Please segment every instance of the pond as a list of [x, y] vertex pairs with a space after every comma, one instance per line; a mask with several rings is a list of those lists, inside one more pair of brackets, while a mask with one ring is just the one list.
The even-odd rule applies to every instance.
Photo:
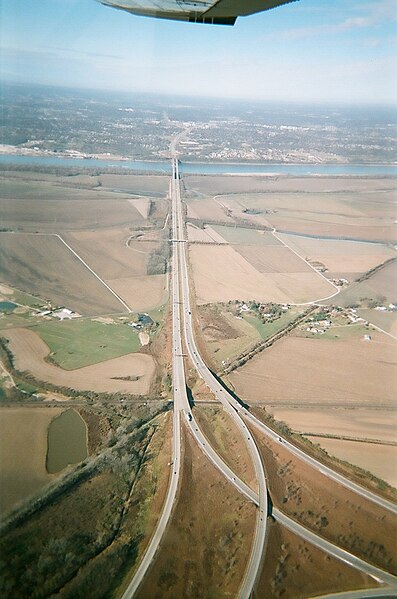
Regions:
[[0, 301], [0, 312], [4, 312], [6, 313], [13, 312], [14, 310], [17, 306], [18, 305], [14, 303], [9, 301]]
[[60, 471], [69, 465], [79, 463], [87, 457], [87, 430], [85, 422], [79, 414], [74, 409], [70, 409], [63, 412], [51, 422], [48, 429], [47, 442], [47, 454], [46, 467], [48, 472], [52, 474]]

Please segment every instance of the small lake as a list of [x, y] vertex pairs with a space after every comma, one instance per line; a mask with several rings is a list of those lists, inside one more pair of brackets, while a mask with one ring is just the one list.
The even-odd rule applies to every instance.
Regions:
[[58, 473], [70, 464], [75, 464], [84, 460], [88, 456], [87, 447], [87, 430], [86, 425], [82, 417], [73, 408], [63, 412], [50, 423], [47, 435], [47, 454], [46, 465], [47, 471], [51, 474]]

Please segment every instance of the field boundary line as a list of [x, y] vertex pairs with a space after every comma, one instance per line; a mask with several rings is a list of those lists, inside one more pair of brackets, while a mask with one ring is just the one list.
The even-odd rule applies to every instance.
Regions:
[[127, 310], [131, 314], [132, 310], [128, 304], [104, 281], [93, 269], [89, 266], [71, 246], [58, 234], [53, 233], [52, 235], [58, 238], [78, 259], [106, 288], [113, 294], [116, 298]]
[[[20, 234], [36, 236], [52, 236], [58, 238], [68, 249], [100, 282], [104, 286], [109, 290], [112, 294], [126, 309], [129, 313], [133, 312], [129, 305], [96, 273], [83, 259], [59, 234], [53, 233], [34, 233], [26, 232], [20, 233], [16, 233], [16, 234]], [[12, 230], [11, 234], [15, 234]]]
[[388, 336], [397, 341], [397, 337], [386, 331], [378, 326], [374, 324], [370, 321], [366, 321], [377, 330], [382, 333], [383, 333]]
[[295, 305], [306, 305], [311, 304], [330, 299], [340, 293], [341, 289], [333, 283], [313, 266], [295, 250], [288, 245], [285, 241], [278, 236], [275, 227], [271, 232], [274, 237], [285, 247], [286, 247], [292, 252], [306, 264], [318, 275], [325, 280], [325, 281], [336, 289], [334, 293], [326, 297], [310, 301], [312, 302], [307, 302], [300, 304]]

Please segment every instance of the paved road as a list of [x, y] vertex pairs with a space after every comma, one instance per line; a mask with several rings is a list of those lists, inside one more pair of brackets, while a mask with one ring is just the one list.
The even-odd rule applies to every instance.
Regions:
[[359, 558], [353, 554], [341, 548], [313, 532], [295, 521], [276, 508], [273, 508], [272, 513], [275, 519], [288, 529], [315, 546], [338, 559], [374, 578], [379, 583], [383, 583], [388, 585], [395, 590], [397, 590], [397, 577]]
[[[204, 364], [195, 343], [191, 315], [188, 273], [185, 250], [184, 227], [180, 194], [180, 181], [177, 160], [173, 160], [173, 171], [171, 183], [172, 212], [173, 220], [172, 290], [173, 378], [174, 411], [173, 422], [173, 452], [169, 485], [165, 502], [158, 524], [144, 556], [133, 579], [123, 595], [123, 599], [131, 599], [141, 583], [151, 563], [163, 536], [173, 508], [179, 481], [181, 458], [180, 418], [182, 412], [186, 422], [200, 447], [223, 475], [243, 494], [259, 508], [254, 541], [249, 563], [240, 588], [239, 598], [248, 599], [259, 573], [264, 550], [266, 531], [267, 501], [266, 481], [261, 459], [253, 438], [242, 417], [247, 417], [251, 423], [276, 440], [280, 437], [241, 406], [226, 390]], [[236, 476], [213, 449], [201, 431], [190, 409], [186, 389], [183, 347], [181, 333], [182, 327], [188, 352], [193, 363], [201, 376], [235, 422], [244, 436], [254, 462], [259, 488], [258, 494]], [[272, 513], [283, 524], [305, 539], [327, 552], [391, 586], [393, 590], [397, 588], [395, 577], [378, 569], [316, 535], [291, 519], [275, 508]], [[381, 505], [380, 500], [397, 509], [397, 507], [329, 469], [283, 439], [286, 447], [301, 458], [309, 462], [326, 475], [357, 491], [374, 497]], [[364, 596], [361, 591], [326, 596], [329, 597], [342, 597], [348, 599]], [[365, 596], [392, 596], [390, 588]]]
[[372, 589], [352, 591], [343, 592], [339, 593], [329, 594], [318, 596], [313, 596], [307, 599], [367, 599], [381, 597], [383, 598], [396, 599], [397, 595], [397, 590], [388, 588], [380, 588], [376, 589]]
[[[186, 346], [190, 357], [199, 373], [229, 414], [233, 417], [243, 434], [245, 435], [251, 449], [257, 450], [250, 433], [244, 422], [235, 415], [243, 416], [254, 425], [278, 442], [280, 437], [249, 412], [228, 393], [206, 366], [201, 357], [195, 343], [192, 321], [185, 244], [180, 243], [178, 248], [181, 264], [182, 300], [181, 304], [184, 315], [184, 330]], [[377, 568], [329, 542], [308, 530], [280, 512], [276, 510], [276, 517], [297, 534], [323, 550], [361, 570], [380, 581], [388, 584], [395, 589], [397, 579], [392, 575]], [[318, 471], [360, 495], [393, 512], [397, 512], [397, 506], [393, 503], [364, 488], [322, 464], [284, 439], [280, 441], [294, 454], [311, 465]], [[179, 210], [173, 213], [174, 220], [178, 219], [179, 239], [184, 239], [182, 232], [184, 231], [180, 197], [178, 199]], [[253, 456], [257, 471], [257, 479], [261, 482], [262, 463]], [[180, 179], [176, 163], [175, 168], [175, 179]], [[266, 517], [267, 507], [265, 512], [260, 517]], [[263, 487], [266, 488], [266, 482], [262, 481]], [[258, 498], [261, 507], [260, 492]]]
[[338, 483], [349, 489], [355, 493], [388, 510], [397, 515], [397, 505], [391, 501], [384, 498], [341, 475], [304, 452], [272, 430], [247, 410], [243, 408], [236, 402], [239, 410], [247, 419], [253, 425], [264, 433], [274, 441], [280, 442], [293, 454], [313, 467], [319, 472]]
[[180, 263], [181, 305], [183, 316], [183, 327], [186, 346], [190, 357], [199, 374], [205, 381], [214, 394], [222, 403], [225, 409], [234, 420], [244, 437], [252, 458], [259, 487], [257, 523], [251, 555], [239, 592], [239, 597], [248, 599], [260, 571], [265, 544], [267, 509], [267, 492], [265, 475], [260, 455], [255, 443], [244, 422], [230, 404], [228, 400], [228, 394], [209, 370], [202, 359], [195, 344], [192, 324], [188, 273], [184, 237], [185, 233], [180, 192], [180, 178], [178, 166], [178, 161], [173, 159], [173, 179], [176, 183], [175, 188], [175, 201], [172, 208], [173, 221], [178, 229], [173, 231], [173, 239], [178, 239], [177, 248]]

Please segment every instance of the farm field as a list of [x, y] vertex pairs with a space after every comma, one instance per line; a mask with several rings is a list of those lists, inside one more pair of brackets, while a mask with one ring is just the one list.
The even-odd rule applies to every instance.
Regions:
[[4, 337], [9, 340], [9, 347], [13, 354], [16, 370], [27, 371], [39, 380], [47, 381], [57, 386], [61, 386], [83, 391], [90, 391], [113, 393], [120, 392], [142, 395], [148, 394], [155, 370], [154, 359], [148, 354], [132, 353], [99, 363], [69, 371], [65, 370], [46, 361], [50, 349], [39, 336], [29, 329], [13, 329], [5, 332]]
[[327, 434], [341, 437], [346, 436], [360, 439], [379, 440], [383, 442], [395, 442], [395, 432], [397, 425], [397, 414], [393, 407], [388, 409], [375, 406], [369, 408], [339, 407], [333, 407], [315, 406], [309, 407], [287, 406], [279, 407], [272, 405], [267, 409], [276, 419], [287, 423], [293, 430], [306, 435], [312, 433]]
[[0, 411], [0, 510], [3, 515], [18, 502], [38, 491], [56, 477], [47, 473], [46, 466], [47, 442], [47, 430], [50, 423], [55, 417], [62, 413], [62, 408], [2, 407]]
[[362, 407], [379, 406], [394, 407], [397, 394], [397, 378], [395, 368], [397, 349], [397, 342], [380, 332], [370, 331], [372, 342], [363, 341], [365, 329], [356, 327], [351, 329], [345, 328], [346, 334], [341, 338], [310, 338], [289, 336], [282, 339], [270, 348], [253, 358], [243, 366], [230, 374], [229, 378], [236, 390], [238, 396], [249, 402], [260, 402], [276, 406], [284, 405], [351, 406], [357, 405]]
[[313, 443], [317, 443], [331, 455], [369, 471], [380, 479], [397, 488], [397, 446], [380, 445], [335, 439], [312, 437], [308, 437]]
[[[310, 272], [280, 272], [275, 265], [276, 272], [261, 273], [231, 246], [201, 246], [195, 245], [190, 248], [190, 258], [195, 286], [197, 303], [222, 302], [235, 299], [253, 300], [280, 303], [302, 303], [329, 296], [335, 293], [335, 288], [310, 268]], [[306, 268], [303, 261], [302, 271]]]
[[280, 244], [271, 246], [261, 247], [250, 245], [233, 246], [252, 266], [262, 273], [308, 273], [313, 274], [313, 270], [305, 261], [295, 254], [288, 248]]
[[351, 281], [353, 279], [391, 258], [396, 256], [396, 251], [390, 247], [382, 244], [337, 240], [316, 239], [302, 236], [282, 234], [278, 236], [290, 247], [308, 260], [322, 263], [328, 270], [326, 276], [332, 278], [344, 277]]
[[[397, 185], [393, 179], [330, 178], [258, 177], [190, 177], [185, 178], [189, 194], [214, 194], [212, 204], [209, 198], [189, 200], [192, 217], [224, 222], [248, 220], [251, 224], [255, 223], [269, 225], [281, 231], [320, 236], [373, 241], [395, 242], [397, 238], [397, 231], [394, 224], [395, 216], [394, 199]], [[242, 210], [254, 211], [258, 214], [242, 212]]]
[[106, 173], [101, 173], [98, 177], [98, 181], [104, 188], [115, 189], [138, 195], [146, 195], [152, 197], [164, 197], [168, 194], [169, 188], [169, 177], [165, 175], [154, 174], [148, 175], [142, 175], [131, 173], [116, 174]]
[[278, 246], [280, 243], [270, 232], [264, 231], [260, 231], [253, 229], [241, 227], [233, 227], [218, 225], [213, 225], [212, 227], [226, 242], [234, 244], [242, 244], [255, 247], [255, 250], [260, 249], [255, 246]]
[[72, 370], [98, 363], [127, 354], [138, 352], [140, 344], [137, 332], [127, 325], [113, 322], [106, 323], [83, 319], [75, 319], [61, 322], [45, 322], [34, 327], [33, 331], [38, 333], [49, 348], [51, 360], [65, 370]]
[[65, 240], [100, 276], [106, 280], [130, 276], [129, 277], [146, 275], [148, 257], [160, 244], [155, 241], [136, 242], [132, 240], [128, 241], [131, 236], [131, 231], [126, 227], [119, 229], [111, 229], [96, 231], [73, 232], [62, 235]]
[[354, 304], [359, 304], [364, 300], [375, 299], [375, 300], [383, 298], [381, 302], [390, 303], [397, 302], [397, 261], [393, 261], [375, 273], [367, 279], [361, 282], [353, 284], [341, 292], [338, 298], [338, 304], [342, 306], [348, 306]]
[[118, 301], [70, 251], [57, 237], [45, 235], [16, 234], [0, 233], [0, 257], [2, 265], [1, 274], [2, 280], [8, 284], [45, 298], [49, 298], [57, 305], [65, 306], [83, 315], [90, 315], [104, 313], [125, 311], [125, 307]]
[[358, 309], [358, 315], [373, 324], [397, 337], [397, 311], [391, 312], [387, 311], [383, 312], [372, 309]]
[[[366, 409], [361, 407], [353, 408], [336, 407], [326, 408], [321, 406], [309, 408], [268, 406], [268, 410], [276, 420], [285, 422], [291, 429], [308, 437], [314, 444], [318, 444], [331, 455], [370, 471], [382, 480], [397, 488], [397, 447], [395, 443], [395, 433], [397, 425], [397, 414], [395, 408], [384, 409], [380, 408]], [[372, 439], [372, 443], [364, 441]]]
[[126, 301], [132, 310], [150, 310], [159, 307], [167, 301], [168, 295], [168, 281], [166, 275], [149, 275], [145, 276], [127, 277], [116, 279], [109, 279], [108, 283], [114, 291]]
[[[102, 228], [112, 226], [134, 225], [144, 224], [145, 220], [140, 212], [128, 201], [132, 196], [128, 193], [123, 194], [104, 190], [100, 187], [93, 189], [89, 178], [85, 177], [83, 181], [69, 177], [37, 180], [37, 176], [23, 180], [17, 177], [7, 178], [2, 176], [0, 190], [0, 206], [2, 217], [2, 227], [14, 230], [57, 232], [70, 229]], [[101, 183], [95, 178], [96, 185]]]
[[[189, 192], [193, 193], [211, 195], [229, 194], [286, 193], [297, 193], [342, 192], [364, 196], [369, 195], [373, 202], [382, 201], [383, 194], [391, 194], [396, 191], [396, 181], [386, 177], [333, 177], [323, 176], [319, 177], [305, 176], [298, 177], [294, 176], [262, 175], [237, 176], [221, 175], [198, 175], [184, 174], [184, 182]], [[375, 194], [379, 191], [382, 195], [378, 201]]]
[[202, 229], [190, 223], [187, 223], [187, 232], [188, 238], [190, 242], [213, 243], [218, 243], [225, 244], [227, 243], [224, 238], [217, 233], [215, 231], [213, 228], [207, 225]]
[[233, 224], [234, 222], [233, 218], [228, 214], [227, 210], [211, 198], [200, 198], [199, 200], [193, 199], [189, 199], [187, 202], [187, 220], [192, 219], [201, 219], [205, 222], [217, 221], [229, 223]]

